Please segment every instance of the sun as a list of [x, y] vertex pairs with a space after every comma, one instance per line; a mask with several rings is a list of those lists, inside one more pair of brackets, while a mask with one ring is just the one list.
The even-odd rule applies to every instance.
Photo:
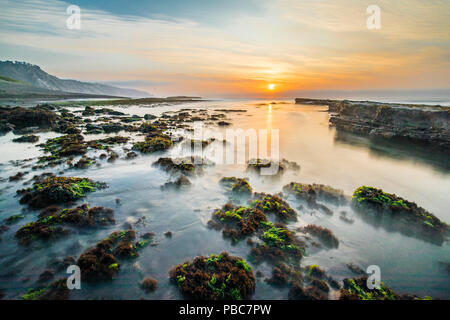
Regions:
[[275, 84], [269, 84], [268, 87], [269, 90], [274, 90], [275, 88]]

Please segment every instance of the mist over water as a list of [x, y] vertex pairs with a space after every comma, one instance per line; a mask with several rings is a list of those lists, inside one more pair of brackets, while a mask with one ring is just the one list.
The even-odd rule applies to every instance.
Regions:
[[[329, 127], [327, 107], [297, 105], [280, 101], [207, 101], [149, 108], [138, 106], [123, 108], [113, 106], [111, 109], [142, 116], [146, 114], [156, 115], [185, 108], [206, 109], [242, 109], [247, 111], [227, 113], [232, 129], [279, 129], [279, 158], [297, 162], [301, 167], [300, 172], [288, 171], [278, 178], [257, 176], [246, 172], [244, 164], [219, 164], [205, 168], [205, 174], [191, 179], [192, 188], [177, 192], [159, 188], [170, 179], [170, 175], [152, 165], [160, 156], [176, 156], [182, 153], [182, 143], [164, 154], [141, 155], [134, 160], [124, 160], [122, 147], [113, 147], [120, 157], [114, 164], [98, 159], [102, 166], [81, 170], [66, 170], [65, 175], [85, 177], [108, 183], [109, 188], [92, 193], [76, 203], [109, 207], [114, 210], [116, 225], [104, 229], [80, 231], [60, 240], [43, 243], [31, 250], [18, 244], [13, 235], [21, 225], [36, 220], [39, 211], [27, 209], [21, 206], [15, 194], [17, 189], [25, 188], [22, 183], [41, 171], [30, 172], [23, 182], [0, 182], [0, 220], [23, 211], [26, 217], [3, 234], [0, 244], [0, 288], [4, 289], [9, 299], [20, 298], [54, 259], [72, 255], [76, 258], [87, 248], [108, 236], [112, 231], [121, 230], [126, 222], [134, 223], [144, 216], [145, 223], [134, 225], [138, 235], [154, 231], [157, 246], [148, 246], [139, 252], [140, 258], [121, 262], [120, 271], [114, 281], [95, 284], [82, 283], [82, 289], [71, 291], [71, 299], [140, 299], [182, 299], [176, 286], [169, 282], [167, 271], [172, 267], [198, 255], [207, 255], [224, 251], [248, 259], [250, 248], [244, 241], [234, 244], [223, 238], [221, 232], [206, 228], [206, 224], [214, 210], [225, 204], [229, 198], [218, 182], [224, 176], [248, 177], [255, 192], [278, 193], [283, 186], [291, 182], [326, 184], [342, 190], [350, 196], [357, 187], [364, 185], [377, 187], [415, 202], [446, 222], [450, 223], [450, 201], [448, 194], [450, 187], [450, 175], [448, 155], [435, 156], [422, 146], [373, 141], [368, 138], [339, 132]], [[295, 199], [289, 197], [288, 201], [298, 214], [298, 222], [288, 224], [289, 229], [293, 230], [311, 223], [331, 229], [340, 241], [339, 249], [308, 249], [301, 265], [317, 264], [338, 280], [355, 276], [346, 267], [346, 263], [354, 263], [365, 269], [370, 265], [380, 265], [382, 282], [399, 292], [450, 299], [450, 284], [448, 274], [439, 262], [450, 262], [450, 250], [448, 242], [440, 246], [375, 227], [362, 220], [349, 206], [337, 206], [325, 203], [334, 213], [332, 217], [307, 208], [301, 208]], [[12, 143], [13, 133], [0, 137], [0, 177], [5, 178], [25, 169], [16, 167], [8, 161], [36, 157], [42, 154], [36, 146]], [[254, 299], [287, 299], [287, 289], [270, 287], [263, 279], [258, 277]], [[146, 275], [158, 279], [158, 289], [152, 293], [146, 293], [139, 288], [139, 284]], [[272, 268], [268, 264], [255, 265], [251, 263], [254, 271], [261, 270], [265, 277], [270, 277]], [[215, 141], [205, 149], [206, 155], [223, 146], [222, 141]], [[349, 225], [339, 218], [342, 210], [355, 222]], [[42, 133], [40, 143], [56, 135], [52, 133]], [[222, 132], [226, 129], [209, 126], [207, 130]], [[97, 139], [101, 135], [86, 135], [87, 140]], [[164, 237], [166, 230], [173, 233], [172, 238]], [[43, 170], [57, 173], [61, 168]]]

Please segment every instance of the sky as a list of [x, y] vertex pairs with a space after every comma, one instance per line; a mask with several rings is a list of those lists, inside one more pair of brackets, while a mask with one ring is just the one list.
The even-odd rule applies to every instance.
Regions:
[[[54, 0], [0, 0], [0, 59], [24, 61], [39, 65], [43, 70], [58, 77], [105, 83], [144, 90], [156, 96], [187, 95], [221, 98], [278, 98], [299, 96], [306, 92], [374, 90], [407, 90], [450, 89], [450, 0], [248, 0], [168, 0], [162, 1], [76, 0], [69, 2]], [[70, 15], [65, 11], [70, 4], [81, 8], [81, 30], [68, 29], [65, 22]], [[377, 5], [381, 11], [381, 29], [368, 29], [366, 23], [370, 15], [366, 11], [369, 5]]]

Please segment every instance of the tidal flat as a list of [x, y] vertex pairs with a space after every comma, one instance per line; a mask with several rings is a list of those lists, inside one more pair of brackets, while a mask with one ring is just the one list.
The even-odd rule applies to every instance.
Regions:
[[[328, 106], [296, 104], [292, 101], [187, 101], [137, 104], [101, 103], [85, 107], [83, 102], [43, 105], [30, 117], [5, 113], [0, 141], [0, 294], [6, 299], [189, 299], [408, 299], [417, 298], [450, 299], [449, 269], [450, 253], [448, 238], [450, 174], [448, 152], [435, 157], [428, 147], [412, 142], [382, 140], [338, 130], [330, 125]], [[228, 165], [217, 160], [217, 155], [232, 142], [226, 140], [226, 129], [279, 130], [279, 171], [274, 175], [261, 175], [261, 171], [270, 161], [266, 155], [254, 159], [245, 151], [231, 150], [242, 161]], [[82, 272], [81, 290], [66, 290], [64, 282], [68, 265], [79, 265]], [[381, 269], [381, 290], [371, 291], [364, 287], [367, 267], [375, 265]], [[194, 137], [194, 125], [202, 122], [204, 136]], [[267, 143], [274, 144], [273, 131]]]

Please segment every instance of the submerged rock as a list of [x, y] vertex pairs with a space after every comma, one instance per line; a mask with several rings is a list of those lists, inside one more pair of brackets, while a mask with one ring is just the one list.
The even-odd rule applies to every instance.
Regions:
[[405, 235], [415, 237], [438, 245], [442, 245], [449, 235], [449, 226], [445, 223], [429, 212], [413, 203], [395, 195], [384, 192], [383, 190], [372, 187], [363, 186], [355, 189], [352, 199], [352, 205], [362, 218], [370, 223], [384, 228], [389, 231], [397, 231]]
[[141, 286], [141, 288], [148, 292], [155, 291], [157, 286], [157, 280], [151, 277], [147, 277], [142, 281]]
[[135, 231], [131, 230], [126, 231], [118, 232], [114, 232], [106, 239], [97, 243], [96, 247], [89, 248], [81, 254], [77, 261], [77, 265], [80, 267], [81, 271], [82, 280], [90, 282], [93, 281], [112, 280], [118, 272], [120, 268], [120, 265], [115, 255], [122, 257], [138, 257], [135, 247], [130, 242], [135, 239]]
[[11, 182], [22, 180], [25, 175], [29, 173], [27, 172], [18, 172], [17, 174], [9, 177], [8, 180]]
[[251, 297], [255, 290], [256, 282], [252, 269], [242, 258], [231, 256], [225, 251], [219, 255], [212, 255], [209, 257], [196, 257], [192, 262], [188, 261], [175, 267], [169, 271], [170, 278], [177, 284], [182, 293], [186, 298], [204, 300], [236, 300], [247, 299]]
[[318, 288], [313, 286], [309, 286], [305, 288], [304, 288], [302, 284], [298, 283], [295, 283], [290, 289], [288, 295], [290, 300], [328, 300], [328, 293], [325, 291], [321, 290]]
[[308, 233], [317, 238], [324, 244], [329, 248], [338, 248], [339, 246], [339, 242], [338, 240], [331, 230], [328, 229], [320, 226], [310, 224], [300, 230], [304, 232]]
[[[343, 279], [344, 287], [340, 291], [340, 300], [423, 300], [417, 296], [405, 294], [401, 295], [395, 292], [390, 288], [385, 286], [382, 281], [379, 288], [369, 289], [367, 283], [368, 278], [364, 275], [363, 277], [350, 279]], [[428, 295], [422, 299], [425, 300], [432, 300]]]
[[252, 248], [250, 254], [256, 263], [260, 263], [266, 261], [275, 264], [282, 262], [288, 263], [296, 267], [298, 267], [303, 256], [304, 244], [301, 240], [297, 239], [292, 232], [287, 229], [283, 224], [274, 224], [267, 222], [263, 223], [265, 231], [260, 236], [260, 237], [264, 244], [258, 244], [256, 247]]
[[143, 142], [136, 142], [133, 146], [133, 150], [139, 151], [143, 153], [153, 153], [159, 151], [163, 151], [168, 149], [173, 146], [173, 142], [169, 139], [164, 137], [158, 136], [152, 136], [154, 137], [145, 138], [147, 139]]
[[30, 288], [27, 293], [22, 296], [22, 300], [67, 300], [69, 297], [70, 291], [67, 287], [67, 279], [65, 278], [53, 282], [52, 284], [46, 287], [39, 289], [34, 289]]
[[185, 175], [190, 176], [203, 173], [203, 166], [211, 165], [212, 163], [204, 159], [197, 157], [174, 158], [162, 157], [157, 160], [152, 166], [163, 168], [166, 172], [173, 174], [181, 174]]
[[16, 138], [12, 140], [13, 142], [22, 143], [34, 143], [38, 142], [39, 138], [39, 136], [33, 135], [23, 135], [22, 137]]
[[297, 214], [294, 209], [291, 208], [289, 204], [285, 201], [278, 195], [272, 195], [264, 193], [255, 193], [251, 202], [251, 206], [262, 211], [266, 214], [274, 214], [278, 220], [283, 222], [290, 221], [297, 221]]
[[342, 190], [336, 189], [326, 185], [318, 184], [307, 184], [297, 183], [291, 182], [291, 183], [283, 187], [283, 192], [295, 195], [297, 199], [301, 200], [306, 201], [309, 206], [313, 208], [317, 207], [316, 201], [320, 200], [330, 202], [337, 205], [344, 205], [348, 203], [347, 197], [344, 194]]
[[130, 139], [129, 137], [119, 136], [115, 136], [113, 137], [109, 137], [104, 139], [98, 140], [99, 143], [110, 144], [122, 144], [127, 143]]
[[73, 134], [69, 135], [66, 135], [48, 140], [44, 143], [39, 145], [45, 153], [50, 153], [50, 156], [45, 156], [40, 158], [40, 162], [45, 162], [53, 160], [57, 160], [61, 158], [80, 155], [84, 155], [87, 151], [87, 146], [82, 135]]
[[47, 210], [40, 214], [40, 218], [35, 222], [29, 223], [23, 226], [16, 232], [15, 237], [18, 238], [20, 243], [24, 244], [28, 244], [36, 240], [49, 240], [67, 235], [70, 231], [63, 228], [64, 225], [69, 225], [77, 227], [92, 227], [92, 228], [114, 224], [113, 211], [110, 209], [102, 207], [95, 207], [91, 208], [86, 204], [72, 209], [66, 209], [59, 211], [56, 207], [52, 207], [52, 210]]
[[220, 184], [224, 186], [229, 190], [231, 194], [239, 196], [251, 196], [252, 192], [252, 188], [249, 183], [247, 178], [225, 177], [223, 177], [219, 182]]
[[20, 204], [27, 204], [33, 208], [44, 208], [50, 205], [73, 201], [86, 196], [88, 192], [92, 192], [98, 189], [105, 188], [107, 184], [92, 181], [92, 180], [86, 178], [70, 177], [50, 177], [41, 181], [35, 182], [32, 188], [17, 191], [17, 193], [21, 195]]
[[164, 190], [171, 190], [169, 189], [178, 190], [183, 189], [188, 187], [192, 185], [192, 184], [186, 176], [182, 175], [181, 175], [174, 181], [170, 181], [164, 184], [161, 188]]
[[2, 221], [7, 225], [11, 225], [16, 223], [20, 220], [25, 218], [25, 215], [17, 214], [18, 215], [13, 215], [9, 217]]
[[283, 174], [286, 169], [285, 165], [279, 161], [277, 161], [269, 159], [262, 159], [256, 158], [258, 159], [252, 159], [248, 162], [247, 167], [247, 171], [257, 173], [258, 175], [267, 176], [275, 176], [277, 177]]
[[228, 238], [230, 238], [234, 241], [237, 241], [258, 231], [262, 223], [267, 221], [265, 214], [261, 211], [257, 209], [248, 207], [238, 206], [229, 203], [220, 209], [216, 210], [212, 216], [212, 220], [208, 221], [208, 226], [219, 230], [223, 228], [223, 235]]

